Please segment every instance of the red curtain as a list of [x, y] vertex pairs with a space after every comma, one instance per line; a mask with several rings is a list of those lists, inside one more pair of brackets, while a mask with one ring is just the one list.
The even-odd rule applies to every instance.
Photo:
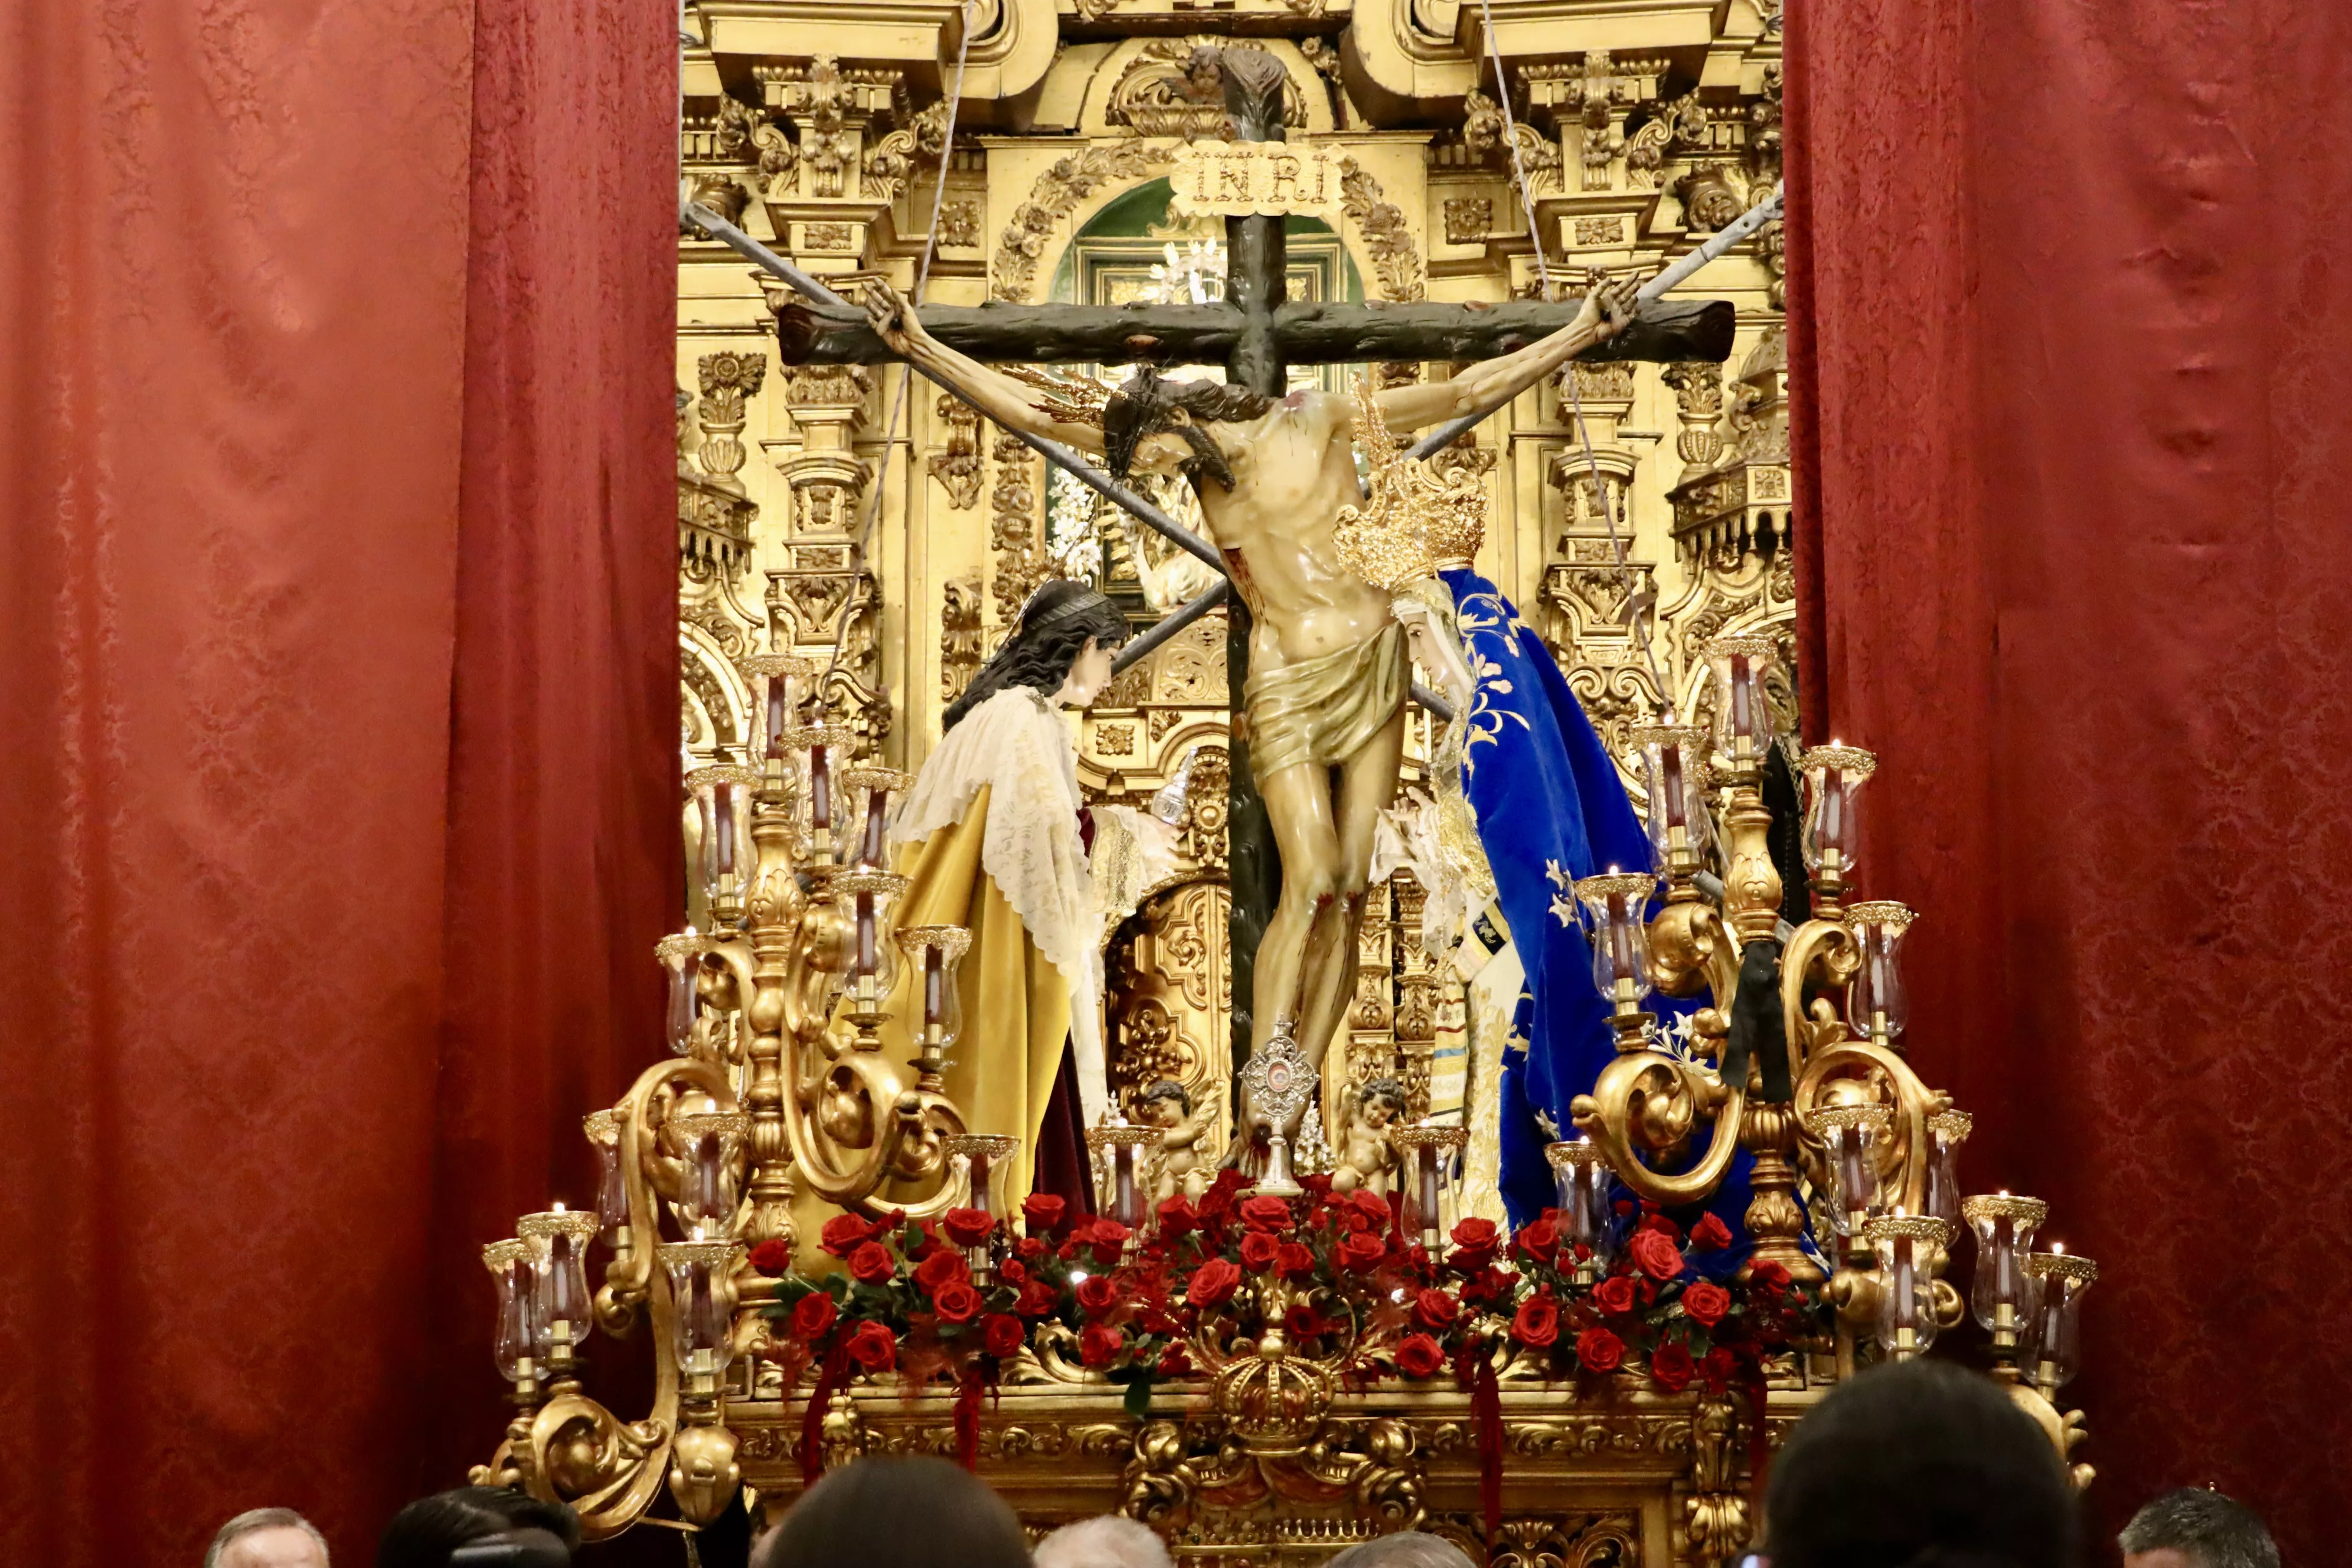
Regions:
[[2352, 713], [2352, 515], [2342, 497], [2352, 444], [2352, 267], [2340, 258], [2352, 195], [2352, 10], [2326, 0], [2149, 5], [2137, 0], [1801, 1], [1790, 16], [1790, 286], [1802, 626], [1807, 728], [1876, 749], [1862, 886], [1923, 911], [1911, 939], [1915, 1060], [1979, 1119], [1963, 1169], [1973, 1191], [2006, 1187], [2053, 1200], [2052, 1236], [2103, 1265], [2086, 1304], [2086, 1371], [2068, 1394], [2087, 1410], [2103, 1532], [2162, 1486], [2216, 1483], [2269, 1517], [2292, 1563], [2342, 1556], [2340, 1433], [2352, 1343], [2335, 1321], [2352, 1283], [2341, 1218], [2352, 1168], [2352, 1037], [2335, 991], [2352, 964], [2352, 931], [2326, 900], [2352, 879], [2343, 740]]
[[310, 1514], [344, 1559], [364, 1562], [389, 1511], [486, 1454], [500, 1425], [479, 1248], [523, 1209], [593, 1195], [577, 1116], [616, 1097], [659, 1036], [655, 942], [676, 906], [674, 539], [669, 514], [675, 45], [670, 10], [561, 0], [97, 0], [8, 7], [0, 24], [0, 1410], [2, 1561], [68, 1567], [193, 1562], [227, 1515], [276, 1503]]

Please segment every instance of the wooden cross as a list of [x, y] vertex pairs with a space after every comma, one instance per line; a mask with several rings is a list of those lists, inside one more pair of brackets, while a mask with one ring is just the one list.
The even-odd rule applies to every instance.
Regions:
[[[1272, 398], [1285, 395], [1289, 365], [1335, 363], [1475, 361], [1510, 353], [1574, 322], [1581, 304], [1524, 300], [1498, 305], [1287, 303], [1284, 218], [1254, 215], [1226, 218], [1226, 300], [1206, 304], [924, 306], [921, 321], [932, 337], [982, 363], [1224, 363], [1228, 380]], [[1249, 767], [1246, 740], [1237, 733], [1232, 745], [1229, 827], [1234, 1066], [1237, 1073], [1248, 1057], [1255, 953], [1279, 894], [1279, 863], [1261, 797]], [[1624, 331], [1580, 357], [1586, 361], [1723, 362], [1730, 353], [1736, 322], [1729, 302], [1647, 300]], [[1275, 56], [1251, 47], [1196, 49], [1189, 74], [1194, 81], [1219, 79], [1235, 142], [1282, 142], [1286, 69]], [[804, 293], [777, 307], [780, 356], [785, 363], [874, 364], [897, 361], [856, 306]], [[1244, 604], [1231, 601], [1227, 656], [1231, 708], [1242, 710], [1251, 619]], [[1130, 659], [1226, 596], [1222, 584], [1129, 645]], [[1213, 562], [1216, 552], [1151, 509], [1129, 505], [1144, 521]]]

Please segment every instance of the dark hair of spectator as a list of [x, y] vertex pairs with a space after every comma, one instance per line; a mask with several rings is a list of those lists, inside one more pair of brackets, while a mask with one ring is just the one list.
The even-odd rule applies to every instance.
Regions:
[[866, 1458], [829, 1474], [796, 1502], [752, 1555], [751, 1568], [1028, 1568], [1031, 1552], [1026, 1535], [1009, 1506], [982, 1481], [947, 1460], [926, 1457]]
[[2131, 1555], [2169, 1549], [2179, 1552], [2193, 1568], [2280, 1568], [2276, 1545], [2260, 1517], [2242, 1503], [2215, 1490], [2181, 1488], [2157, 1497], [2139, 1510], [2117, 1539], [2121, 1551]]
[[465, 1544], [517, 1531], [540, 1530], [555, 1536], [568, 1550], [576, 1548], [581, 1539], [577, 1519], [572, 1509], [503, 1489], [467, 1487], [436, 1494], [407, 1505], [396, 1514], [379, 1539], [375, 1568], [446, 1568], [451, 1554]]
[[2077, 1559], [2078, 1507], [2068, 1474], [2041, 1428], [1991, 1380], [1948, 1363], [1920, 1361], [1869, 1370], [1836, 1388], [1801, 1421], [1772, 1465], [1768, 1492], [1769, 1554], [1774, 1568], [2074, 1568]]

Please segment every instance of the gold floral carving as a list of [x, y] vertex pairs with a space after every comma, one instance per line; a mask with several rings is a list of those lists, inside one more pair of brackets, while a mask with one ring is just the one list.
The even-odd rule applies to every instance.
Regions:
[[967, 404], [950, 394], [940, 394], [934, 411], [945, 426], [945, 443], [941, 449], [929, 455], [927, 460], [928, 472], [946, 489], [952, 510], [969, 510], [976, 505], [982, 485], [982, 465], [978, 441], [979, 414]]
[[1442, 205], [1443, 228], [1446, 242], [1454, 244], [1470, 244], [1481, 242], [1493, 228], [1493, 203], [1490, 197], [1446, 199]]
[[[1127, 126], [1140, 136], [1220, 139], [1225, 134], [1228, 115], [1220, 93], [1196, 91], [1190, 75], [1191, 61], [1195, 48], [1216, 47], [1231, 41], [1207, 36], [1152, 39], [1130, 60], [1111, 89], [1105, 111], [1106, 124]], [[1283, 116], [1286, 126], [1303, 127], [1308, 122], [1303, 94], [1295, 78], [1285, 82]]]

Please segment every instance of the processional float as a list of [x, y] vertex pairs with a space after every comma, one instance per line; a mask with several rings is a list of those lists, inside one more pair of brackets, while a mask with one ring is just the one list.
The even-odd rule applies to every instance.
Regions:
[[[1034, 1525], [1119, 1510], [1164, 1531], [1183, 1556], [1301, 1563], [1385, 1530], [1433, 1529], [1490, 1562], [1718, 1565], [1751, 1544], [1749, 1481], [1762, 1455], [1824, 1390], [1873, 1361], [1916, 1358], [1970, 1311], [1988, 1332], [1991, 1370], [2067, 1458], [2084, 1432], [2058, 1398], [2074, 1371], [2090, 1259], [2033, 1247], [2047, 1205], [2010, 1193], [1962, 1196], [1956, 1163], [1970, 1119], [1909, 1065], [1901, 949], [1913, 914], [1891, 900], [1853, 901], [1857, 802], [1875, 759], [1842, 743], [1793, 752], [1764, 700], [1772, 642], [1734, 636], [1710, 643], [1712, 725], [1656, 721], [1633, 733], [1654, 860], [1563, 886], [1557, 912], [1588, 930], [1617, 1052], [1573, 1107], [1576, 1136], [1551, 1144], [1558, 1205], [1514, 1232], [1460, 1212], [1461, 1127], [1400, 1127], [1392, 1194], [1305, 1169], [1297, 1181], [1161, 1182], [1159, 1132], [1112, 1113], [1093, 1131], [1099, 1213], [1008, 1202], [1006, 1175], [1026, 1153], [1011, 1129], [969, 1126], [941, 1077], [963, 1026], [957, 972], [969, 933], [894, 920], [906, 882], [885, 863], [889, 807], [908, 777], [855, 754], [858, 732], [823, 710], [821, 666], [781, 652], [740, 661], [756, 697], [747, 755], [689, 773], [710, 927], [665, 938], [670, 1052], [584, 1127], [603, 1170], [595, 1210], [528, 1215], [482, 1255], [498, 1289], [496, 1359], [515, 1408], [504, 1442], [475, 1479], [572, 1504], [592, 1540], [647, 1521], [698, 1530], [741, 1498], [771, 1518], [824, 1471], [867, 1453], [938, 1452], [977, 1468]], [[1801, 777], [1808, 919], [1789, 928], [1762, 775], [1776, 747]], [[643, 1334], [656, 1369], [651, 1410], [626, 1421], [584, 1390], [588, 1346]], [[693, 218], [796, 288], [813, 281], [709, 214]], [[1275, 1126], [1310, 1086], [1260, 1072], [1250, 1090]], [[1696, 1000], [1685, 1031], [1662, 1029], [1651, 997]], [[1969, 1298], [1948, 1279], [1963, 1229], [1974, 1242]], [[1732, 1180], [1750, 1194], [1736, 1228], [1717, 1211]], [[914, 1047], [900, 1060], [882, 1042], [896, 1011]]]

